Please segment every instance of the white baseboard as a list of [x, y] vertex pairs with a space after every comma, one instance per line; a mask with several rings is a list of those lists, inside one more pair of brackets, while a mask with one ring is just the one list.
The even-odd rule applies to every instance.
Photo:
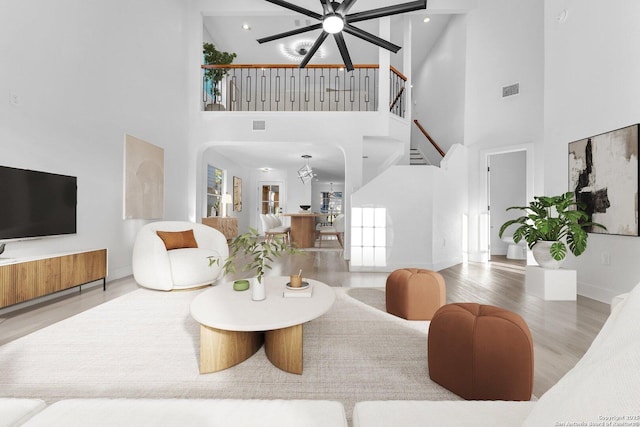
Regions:
[[401, 264], [373, 267], [375, 266], [353, 266], [349, 263], [349, 272], [392, 272], [399, 269], [408, 268], [426, 269], [427, 270], [437, 271], [451, 267], [462, 262], [461, 258], [454, 258], [447, 260], [439, 261], [436, 263], [415, 263]]
[[578, 286], [578, 294], [585, 297], [589, 298], [608, 304], [610, 304], [613, 298], [621, 292], [613, 290], [604, 288], [590, 284], [584, 282], [578, 281], [577, 288]]

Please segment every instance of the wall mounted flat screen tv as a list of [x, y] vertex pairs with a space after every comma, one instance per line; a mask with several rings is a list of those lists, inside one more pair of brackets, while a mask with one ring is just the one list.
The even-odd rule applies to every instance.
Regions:
[[0, 166], [0, 240], [7, 240], [57, 235], [76, 234], [77, 177], [68, 176], [36, 171]]

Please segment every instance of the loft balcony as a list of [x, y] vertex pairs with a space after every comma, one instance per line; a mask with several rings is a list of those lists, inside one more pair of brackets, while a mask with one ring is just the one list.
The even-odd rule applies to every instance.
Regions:
[[[307, 65], [304, 69], [292, 64], [266, 64], [250, 65], [229, 64], [225, 65], [202, 65], [202, 111], [221, 111], [320, 112], [379, 112], [379, 73], [379, 64], [354, 65], [354, 70], [348, 71], [341, 65]], [[406, 77], [394, 67], [390, 67], [388, 85], [390, 104], [388, 108], [391, 113], [404, 118], [406, 109], [405, 94]], [[224, 76], [214, 85], [212, 76], [218, 70], [224, 70]]]

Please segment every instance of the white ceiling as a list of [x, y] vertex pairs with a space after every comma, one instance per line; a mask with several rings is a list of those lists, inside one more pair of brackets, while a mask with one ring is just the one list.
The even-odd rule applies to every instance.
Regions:
[[[237, 53], [236, 64], [256, 64], [297, 63], [300, 61], [284, 55], [283, 50], [293, 53], [295, 46], [305, 41], [312, 43], [320, 33], [319, 30], [262, 44], [257, 43], [256, 39], [302, 27], [319, 22], [311, 18], [280, 8], [282, 14], [230, 16], [207, 16], [203, 17], [204, 27], [204, 40], [213, 42], [219, 50]], [[266, 144], [255, 143], [247, 150], [247, 145], [217, 146], [215, 150], [226, 157], [233, 159], [242, 159], [242, 165], [253, 168], [268, 167], [282, 169], [301, 167], [305, 162], [300, 156], [306, 153], [313, 156], [310, 162], [319, 180], [326, 182], [344, 182], [344, 157], [338, 148], [319, 145], [296, 145], [296, 152], [291, 154], [291, 145], [270, 143]], [[414, 69], [420, 66], [450, 20], [451, 15], [428, 14], [428, 10], [411, 14], [412, 31], [412, 61]], [[345, 34], [345, 39], [353, 64], [378, 63], [378, 47], [350, 35]], [[314, 56], [311, 63], [324, 63], [331, 64], [342, 63], [342, 59], [333, 40], [329, 36], [322, 46], [324, 57]], [[391, 42], [403, 46], [404, 16], [395, 16], [391, 18], [392, 30]], [[383, 150], [377, 149], [367, 153], [365, 148], [365, 155], [369, 157], [368, 162], [382, 163], [388, 154]], [[378, 19], [354, 24], [359, 28], [378, 35]], [[402, 49], [396, 55], [392, 54], [392, 64], [402, 71]], [[368, 2], [362, 1], [354, 6], [352, 12], [365, 9]], [[314, 10], [313, 3], [304, 6], [321, 14], [322, 9], [319, 0]], [[427, 14], [431, 18], [430, 22], [424, 24], [423, 19]], [[244, 23], [252, 28], [247, 31], [242, 28]], [[390, 4], [397, 4], [402, 2], [391, 1]]]

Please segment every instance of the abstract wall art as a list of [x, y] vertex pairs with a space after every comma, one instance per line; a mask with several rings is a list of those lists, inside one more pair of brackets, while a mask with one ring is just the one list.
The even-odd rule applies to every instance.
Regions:
[[638, 124], [569, 143], [569, 190], [575, 193], [577, 201], [585, 203], [587, 212], [590, 216], [592, 221], [604, 225], [608, 230], [597, 228], [588, 231], [594, 233], [639, 236], [638, 219], [638, 128]]
[[161, 219], [164, 215], [164, 149], [129, 135], [125, 135], [124, 164], [124, 206], [123, 213], [124, 219]]

